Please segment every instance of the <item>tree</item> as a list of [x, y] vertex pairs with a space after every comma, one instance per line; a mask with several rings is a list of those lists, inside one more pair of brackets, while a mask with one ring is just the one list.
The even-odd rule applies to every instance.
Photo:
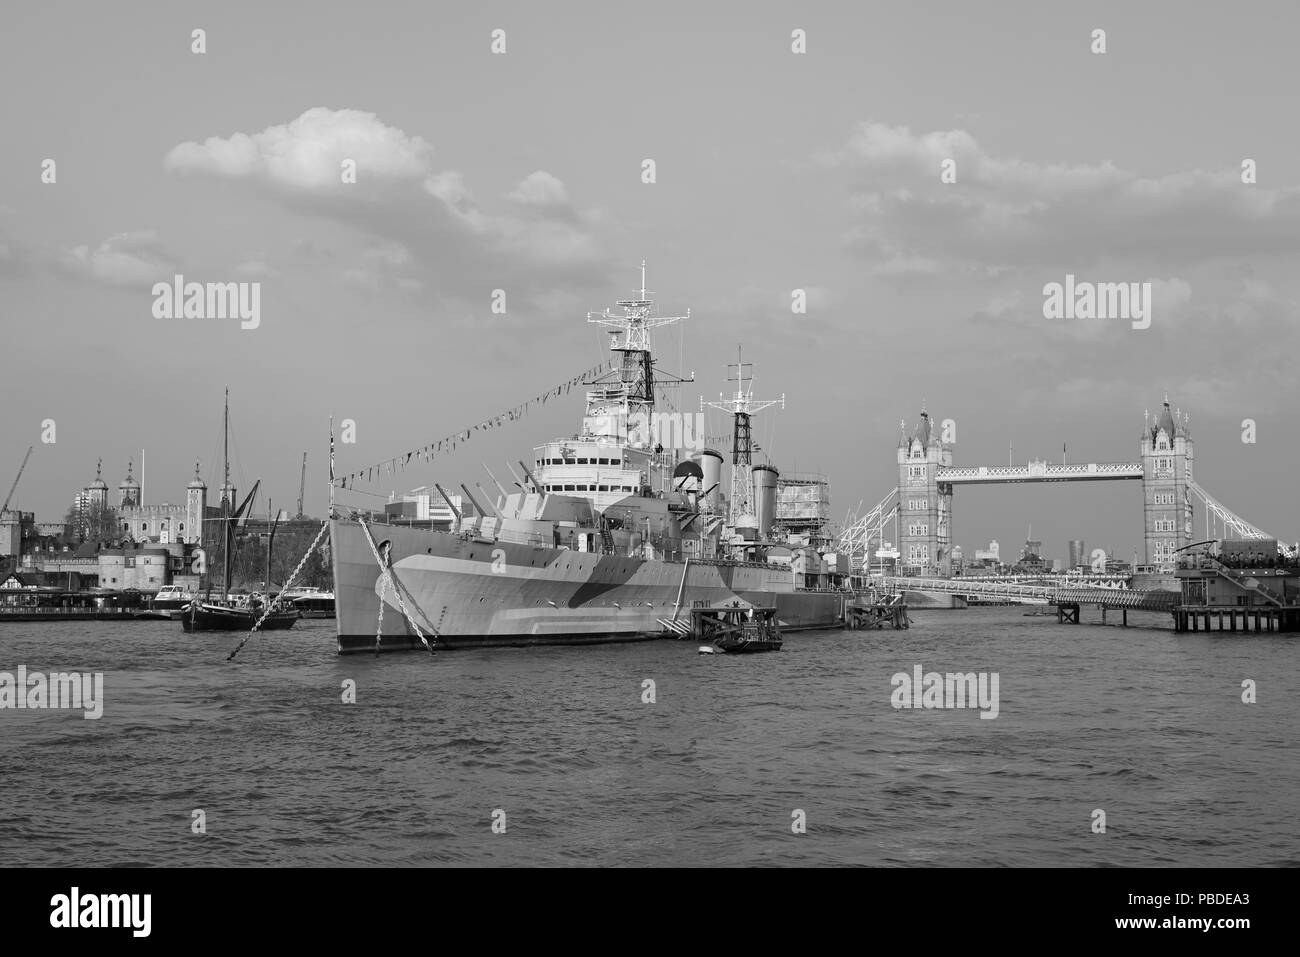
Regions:
[[[271, 587], [277, 590], [282, 588], [315, 538], [319, 528], [279, 528], [275, 534], [271, 573]], [[232, 582], [234, 586], [254, 590], [261, 589], [266, 575], [266, 555], [267, 543], [265, 535], [245, 535], [237, 539], [234, 551]], [[318, 547], [306, 561], [294, 585], [332, 588], [332, 569], [322, 549]]]
[[74, 539], [79, 543], [92, 542], [100, 545], [120, 541], [124, 536], [116, 510], [105, 504], [92, 501], [80, 509], [75, 506], [69, 509], [64, 521], [71, 528]]

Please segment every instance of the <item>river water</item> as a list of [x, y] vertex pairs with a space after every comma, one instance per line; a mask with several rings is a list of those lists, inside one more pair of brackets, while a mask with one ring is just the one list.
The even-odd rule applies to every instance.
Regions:
[[[7, 865], [1191, 865], [1300, 865], [1300, 760], [1300, 647], [1287, 635], [1175, 635], [1166, 616], [1130, 614], [1140, 626], [1063, 625], [1014, 607], [914, 612], [910, 631], [794, 633], [779, 654], [698, 656], [693, 642], [338, 657], [331, 622], [299, 622], [292, 631], [255, 637], [232, 664], [223, 660], [240, 636], [187, 636], [173, 622], [5, 624], [0, 632], [0, 670], [104, 672], [103, 716], [87, 721], [80, 711], [0, 710], [0, 864]], [[891, 677], [922, 670], [998, 674], [998, 717], [981, 719], [979, 709], [895, 709]], [[1245, 679], [1256, 681], [1256, 704], [1241, 701]], [[348, 680], [355, 682], [356, 703], [342, 701]], [[1105, 833], [1095, 833], [1096, 810], [1105, 811]]]

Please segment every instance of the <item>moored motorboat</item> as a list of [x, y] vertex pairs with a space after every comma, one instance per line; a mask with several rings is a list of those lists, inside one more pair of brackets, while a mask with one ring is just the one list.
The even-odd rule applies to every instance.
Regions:
[[[783, 644], [779, 621], [776, 617], [776, 607], [745, 605], [734, 601], [725, 605], [692, 609], [693, 631], [701, 637], [709, 640], [716, 651], [731, 654], [755, 653], [780, 650]], [[701, 646], [701, 653], [708, 646]]]
[[159, 612], [167, 612], [181, 610], [187, 607], [197, 597], [177, 583], [162, 586], [149, 602], [150, 609]]
[[308, 619], [335, 619], [335, 597], [333, 593], [316, 587], [298, 587], [282, 592], [279, 597], [282, 602], [289, 603], [301, 613], [301, 617]]

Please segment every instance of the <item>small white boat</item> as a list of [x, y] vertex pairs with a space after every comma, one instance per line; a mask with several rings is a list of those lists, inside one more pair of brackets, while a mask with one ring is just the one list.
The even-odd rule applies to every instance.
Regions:
[[698, 654], [714, 654], [718, 651], [713, 645], [701, 645], [698, 649]]
[[184, 609], [196, 596], [179, 585], [169, 584], [161, 587], [155, 595], [151, 603], [152, 609], [160, 611], [175, 611]]

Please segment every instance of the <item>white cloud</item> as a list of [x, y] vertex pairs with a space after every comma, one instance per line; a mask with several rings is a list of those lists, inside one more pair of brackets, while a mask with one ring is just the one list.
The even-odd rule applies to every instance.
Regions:
[[[479, 302], [496, 287], [529, 297], [559, 286], [601, 285], [607, 280], [612, 261], [596, 234], [599, 216], [574, 206], [562, 181], [544, 170], [532, 171], [505, 196], [507, 204], [496, 211], [480, 205], [459, 171], [435, 167], [433, 147], [422, 138], [386, 125], [373, 113], [317, 107], [290, 122], [253, 133], [180, 144], [167, 154], [163, 164], [168, 171], [247, 183], [292, 209], [328, 218], [360, 230], [380, 242], [353, 253], [343, 252], [340, 272], [358, 281], [375, 273], [375, 249], [404, 249], [404, 261], [383, 264], [388, 273], [443, 293]], [[343, 183], [339, 171], [345, 158], [357, 161], [356, 183]]]
[[340, 274], [340, 278], [349, 283], [375, 291], [387, 288], [397, 289], [407, 293], [419, 292], [423, 287], [422, 283], [406, 274], [413, 260], [410, 251], [400, 243], [384, 242], [365, 249], [356, 260], [356, 265], [344, 269]]
[[373, 113], [351, 110], [332, 110], [320, 107], [310, 109], [288, 124], [276, 125], [254, 134], [234, 133], [230, 138], [210, 137], [201, 144], [190, 141], [174, 147], [164, 158], [164, 168], [170, 172], [203, 174], [221, 178], [254, 180], [293, 190], [317, 191], [343, 188], [342, 165], [345, 160], [355, 161], [358, 185], [372, 179], [393, 182], [423, 180], [432, 160], [433, 148], [423, 139], [384, 125]]
[[568, 194], [562, 182], [547, 172], [538, 170], [528, 176], [509, 194], [509, 198], [522, 205], [545, 207], [560, 207], [567, 206], [569, 202]]
[[[1147, 178], [1107, 161], [1093, 164], [1040, 163], [994, 156], [964, 129], [915, 134], [906, 128], [868, 122], [857, 129], [847, 145], [828, 162], [853, 171], [855, 224], [848, 243], [876, 262], [878, 274], [966, 276], [978, 268], [1008, 270], [1048, 264], [1077, 272], [1099, 263], [1122, 261], [1152, 271], [1226, 257], [1285, 255], [1300, 251], [1300, 187], [1276, 188], [1242, 184], [1237, 168], [1215, 171], [1196, 169]], [[940, 182], [941, 163], [948, 158], [956, 160], [956, 183]]]
[[115, 234], [92, 249], [87, 245], [74, 246], [63, 258], [61, 265], [67, 270], [84, 278], [116, 286], [139, 286], [171, 278], [178, 270], [175, 262], [163, 247], [153, 230]]

